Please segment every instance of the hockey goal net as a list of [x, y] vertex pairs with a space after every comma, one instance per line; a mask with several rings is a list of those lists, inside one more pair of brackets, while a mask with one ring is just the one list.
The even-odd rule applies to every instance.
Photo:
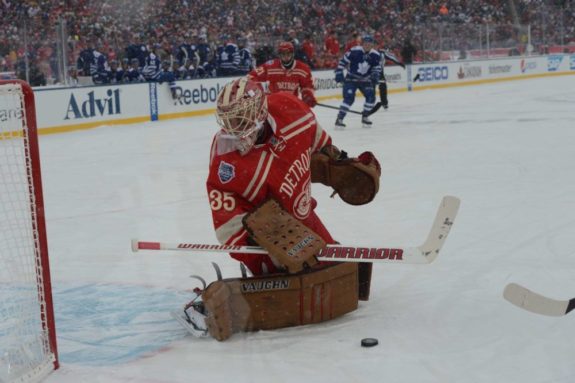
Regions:
[[55, 329], [52, 302], [42, 190], [35, 112], [34, 96], [31, 88], [24, 81], [0, 81], [0, 382], [38, 382], [58, 366]]

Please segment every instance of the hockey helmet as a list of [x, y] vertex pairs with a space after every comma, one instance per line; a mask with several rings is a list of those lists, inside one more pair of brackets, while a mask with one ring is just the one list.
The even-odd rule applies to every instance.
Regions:
[[292, 66], [294, 61], [294, 45], [290, 42], [288, 41], [284, 41], [279, 44], [278, 48], [278, 52], [282, 65], [286, 68], [288, 68]]
[[290, 52], [293, 53], [294, 51], [294, 46], [291, 42], [287, 41], [284, 41], [280, 43], [278, 47], [278, 53], [286, 52]]
[[226, 84], [217, 97], [216, 117], [219, 125], [227, 135], [236, 139], [236, 148], [243, 154], [247, 153], [253, 146], [263, 125], [268, 115], [267, 100], [264, 89], [260, 83], [252, 80], [247, 77], [243, 77]]
[[362, 37], [362, 42], [365, 43], [370, 43], [374, 44], [375, 42], [373, 35], [367, 34]]

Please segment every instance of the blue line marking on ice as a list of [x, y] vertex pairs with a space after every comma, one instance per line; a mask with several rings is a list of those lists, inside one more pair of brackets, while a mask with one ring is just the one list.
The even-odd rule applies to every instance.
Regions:
[[82, 285], [65, 288], [57, 288], [53, 290], [56, 321], [56, 327], [60, 361], [64, 363], [97, 366], [125, 363], [166, 347], [173, 341], [183, 338], [187, 333], [170, 315], [170, 311], [182, 306], [190, 299], [191, 293], [139, 286], [101, 285]]

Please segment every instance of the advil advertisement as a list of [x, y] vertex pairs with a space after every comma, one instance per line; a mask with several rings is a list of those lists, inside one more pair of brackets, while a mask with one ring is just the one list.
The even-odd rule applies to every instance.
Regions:
[[122, 122], [126, 123], [144, 121], [150, 119], [148, 84], [129, 84], [131, 85], [99, 86], [47, 89], [39, 88], [34, 89], [37, 118], [39, 128], [56, 128], [63, 131], [77, 128], [97, 126], [106, 121]]

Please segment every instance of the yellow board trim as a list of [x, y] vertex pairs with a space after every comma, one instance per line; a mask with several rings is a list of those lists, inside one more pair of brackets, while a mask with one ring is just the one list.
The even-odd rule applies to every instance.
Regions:
[[414, 83], [413, 91], [432, 89], [447, 88], [460, 86], [475, 85], [512, 81], [537, 78], [550, 77], [562, 76], [569, 75], [575, 75], [575, 72], [554, 72], [550, 73], [530, 74], [525, 74], [518, 76], [507, 77], [487, 79], [477, 80], [471, 80], [452, 83], [442, 84], [438, 84], [423, 86], [417, 86]]
[[120, 125], [147, 122], [151, 121], [149, 116], [140, 116], [142, 117], [137, 117], [121, 119], [114, 120], [98, 121], [89, 122], [80, 124], [76, 124], [61, 126], [48, 127], [39, 129], [39, 134], [52, 134], [68, 132], [81, 130], [85, 130], [97, 127], [111, 125]]
[[178, 118], [194, 117], [197, 116], [213, 114], [215, 112], [215, 108], [210, 108], [212, 109], [207, 109], [192, 111], [173, 113], [162, 114], [158, 115], [158, 120], [166, 120]]

